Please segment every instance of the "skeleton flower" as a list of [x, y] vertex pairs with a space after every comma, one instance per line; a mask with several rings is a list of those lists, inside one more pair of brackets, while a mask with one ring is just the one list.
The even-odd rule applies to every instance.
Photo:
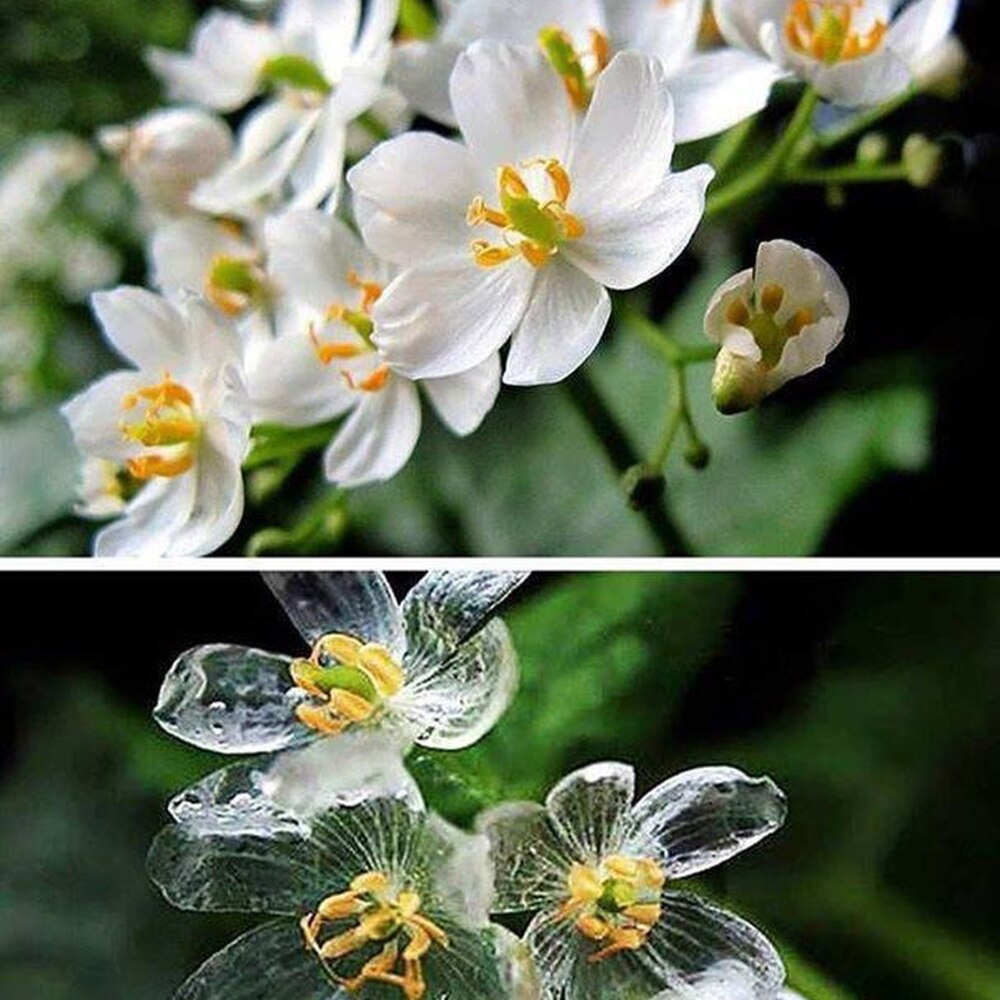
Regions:
[[724, 413], [737, 413], [751, 408], [791, 379], [818, 369], [842, 340], [849, 313], [849, 295], [832, 267], [816, 254], [789, 241], [777, 240], [760, 244], [755, 269], [746, 269], [723, 283], [710, 300], [705, 319], [705, 334], [720, 346], [712, 385], [716, 406]]
[[350, 996], [410, 1000], [505, 1000], [488, 917], [490, 878], [486, 839], [461, 832], [393, 794], [359, 793], [358, 802], [334, 806], [311, 816], [301, 829], [217, 833], [182, 823], [167, 827], [155, 841], [149, 857], [149, 872], [171, 904], [195, 911], [268, 913], [277, 918], [245, 934], [209, 960], [179, 989], [176, 1000], [278, 1000], [349, 1000]]
[[190, 55], [154, 49], [149, 54], [150, 65], [165, 80], [171, 97], [222, 111], [235, 111], [264, 93], [267, 99], [243, 123], [234, 160], [213, 178], [200, 185], [195, 198], [200, 208], [222, 214], [244, 214], [262, 199], [281, 197], [289, 190], [293, 207], [315, 207], [339, 189], [348, 125], [379, 100], [391, 50], [390, 36], [398, 13], [398, 0], [372, 0], [362, 24], [360, 0], [283, 0], [274, 24], [252, 21], [235, 14], [213, 11], [197, 27]]
[[920, 0], [906, 5], [905, 0], [712, 0], [715, 16], [722, 34], [731, 45], [740, 47], [811, 83], [822, 97], [836, 104], [853, 107], [878, 104], [899, 95], [914, 83], [914, 77], [925, 58], [942, 44], [954, 24], [959, 0]]
[[674, 887], [674, 882], [715, 867], [780, 828], [785, 814], [785, 798], [768, 778], [753, 779], [730, 767], [711, 767], [685, 772], [662, 783], [633, 805], [635, 775], [629, 766], [602, 762], [564, 777], [551, 791], [544, 807], [529, 803], [508, 803], [482, 814], [479, 827], [490, 837], [497, 882], [494, 912], [538, 911], [525, 935], [552, 1000], [604, 1000], [608, 997], [651, 998], [688, 998], [739, 973], [749, 983], [751, 1000], [770, 1000], [785, 978], [780, 958], [765, 937], [745, 921]]
[[[265, 232], [270, 271], [287, 300], [278, 321], [278, 337], [264, 348], [250, 372], [250, 390], [256, 414], [261, 420], [296, 426], [316, 424], [350, 413], [329, 445], [323, 462], [327, 479], [346, 487], [390, 478], [405, 464], [417, 442], [422, 420], [417, 384], [396, 372], [374, 345], [373, 309], [395, 270], [370, 254], [345, 224], [318, 211], [298, 211], [268, 221]], [[421, 383], [442, 418], [455, 433], [465, 435], [476, 429], [495, 401], [500, 385], [500, 361], [496, 352], [470, 371]]]
[[700, 221], [712, 170], [703, 165], [675, 175], [668, 170], [674, 145], [672, 104], [660, 62], [634, 53], [619, 53], [599, 78], [587, 114], [579, 124], [560, 80], [539, 52], [481, 41], [461, 55], [451, 79], [451, 97], [466, 145], [415, 132], [384, 143], [349, 173], [365, 240], [378, 255], [407, 268], [385, 292], [374, 310], [375, 342], [394, 369], [413, 378], [444, 377], [474, 368], [511, 338], [504, 380], [512, 385], [556, 382], [575, 370], [595, 349], [610, 316], [607, 288], [633, 288], [659, 273], [679, 256]]
[[719, 132], [766, 106], [771, 85], [780, 73], [771, 65], [743, 51], [732, 49], [695, 53], [705, 0], [643, 0], [628, 3], [608, 0], [462, 0], [444, 20], [438, 37], [431, 41], [408, 41], [396, 47], [391, 76], [419, 111], [446, 124], [456, 123], [448, 91], [448, 78], [463, 48], [480, 38], [533, 47], [540, 41], [563, 78], [571, 100], [581, 109], [587, 106], [597, 78], [615, 52], [633, 50], [655, 57], [669, 80], [676, 106], [676, 140], [683, 143]]
[[268, 573], [264, 578], [310, 647], [309, 656], [297, 658], [226, 644], [203, 645], [180, 655], [164, 680], [155, 715], [166, 731], [194, 745], [224, 753], [271, 752], [358, 729], [379, 728], [401, 733], [404, 739], [427, 747], [455, 749], [471, 745], [489, 731], [510, 702], [517, 683], [516, 657], [505, 625], [489, 614], [525, 578], [523, 573], [441, 572], [427, 574], [398, 605], [381, 573]]
[[[233, 329], [204, 304], [194, 300], [175, 306], [145, 289], [125, 287], [94, 295], [94, 308], [110, 343], [135, 369], [110, 373], [62, 407], [83, 458], [105, 460], [104, 472], [132, 497], [122, 508], [123, 516], [98, 533], [95, 543], [96, 556], [194, 556], [211, 552], [229, 538], [239, 523], [243, 506], [241, 464], [249, 447], [250, 411], [243, 376], [240, 343]], [[94, 467], [90, 467], [85, 488], [92, 502]]]

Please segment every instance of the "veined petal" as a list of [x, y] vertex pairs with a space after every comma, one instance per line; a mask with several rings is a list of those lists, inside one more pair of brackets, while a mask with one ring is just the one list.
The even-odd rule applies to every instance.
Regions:
[[402, 618], [399, 607], [384, 575], [378, 572], [265, 572], [263, 577], [293, 623], [310, 646], [323, 635], [331, 633], [345, 633], [366, 642], [381, 643], [395, 655], [401, 655], [405, 647]]
[[180, 314], [166, 299], [146, 289], [129, 286], [123, 286], [110, 291], [95, 293], [92, 297], [92, 306], [109, 342], [120, 355], [138, 368], [156, 371], [167, 369], [177, 370], [192, 348], [191, 338]]
[[634, 52], [618, 53], [599, 78], [590, 106], [574, 141], [569, 167], [574, 189], [567, 207], [589, 227], [593, 218], [604, 218], [641, 203], [660, 187], [669, 170], [674, 148], [674, 119], [673, 104], [664, 70], [657, 59]]
[[247, 647], [224, 644], [213, 644], [192, 648], [179, 656], [163, 681], [154, 715], [158, 723], [170, 734], [201, 748], [223, 753], [248, 753], [271, 752], [310, 740], [315, 734], [297, 721], [294, 706], [306, 696], [295, 685], [290, 673], [291, 658]]
[[782, 70], [769, 60], [754, 53], [732, 48], [726, 48], [692, 56], [670, 79], [670, 88], [674, 99], [676, 140], [685, 143], [717, 134], [766, 108], [773, 84], [785, 75]]
[[316, 958], [304, 948], [302, 934], [293, 920], [276, 920], [248, 932], [212, 957], [180, 988], [173, 1000], [333, 1000], [335, 995]]
[[463, 436], [470, 434], [478, 428], [495, 403], [500, 389], [500, 362], [498, 354], [492, 354], [483, 362], [466, 372], [442, 378], [423, 380], [420, 384], [426, 392], [439, 416], [454, 433]]
[[952, 29], [957, 15], [959, 0], [920, 0], [906, 7], [890, 24], [886, 39], [887, 46], [900, 55], [912, 66], [915, 62], [933, 51], [945, 38]]
[[687, 771], [663, 782], [642, 798], [633, 809], [637, 842], [653, 844], [668, 878], [674, 880], [687, 877], [714, 867], [757, 843], [778, 829], [784, 821], [787, 806], [785, 797], [769, 778], [751, 778], [732, 767], [707, 767]]
[[393, 709], [406, 719], [418, 744], [434, 749], [458, 750], [472, 745], [490, 731], [510, 704], [516, 691], [519, 677], [517, 657], [506, 626], [495, 618], [473, 637], [462, 644], [450, 657], [433, 665], [426, 659], [422, 661], [420, 672], [413, 671], [407, 658], [407, 681], [403, 691], [392, 701]]
[[347, 178], [352, 190], [366, 202], [367, 209], [359, 219], [366, 243], [382, 258], [405, 266], [421, 266], [441, 259], [470, 258], [469, 246], [470, 238], [466, 215], [469, 204], [479, 191], [479, 183], [469, 151], [461, 144], [427, 133], [412, 132], [380, 144], [364, 160], [349, 171]]
[[552, 788], [546, 800], [546, 807], [556, 830], [577, 861], [592, 864], [617, 851], [629, 836], [632, 826], [631, 811], [635, 785], [634, 769], [630, 766], [614, 762], [603, 762], [584, 767], [566, 776]]
[[453, 919], [435, 914], [436, 920], [448, 936], [448, 948], [432, 947], [423, 960], [423, 971], [426, 983], [425, 1000], [510, 1000], [503, 987], [492, 947], [492, 935], [486, 931], [472, 930]]
[[848, 107], [866, 107], [880, 104], [904, 92], [912, 81], [912, 74], [902, 57], [887, 47], [883, 47], [880, 51], [870, 56], [829, 66], [819, 66], [812, 76], [812, 82], [818, 92], [828, 101]]
[[535, 270], [518, 259], [496, 268], [478, 268], [467, 248], [464, 260], [443, 261], [403, 272], [393, 281], [376, 304], [373, 314], [376, 325], [374, 340], [393, 369], [410, 378], [437, 378], [468, 371], [495, 353], [514, 331], [524, 315], [535, 279]]
[[568, 890], [568, 875], [574, 859], [555, 835], [545, 809], [536, 803], [524, 802], [509, 802], [486, 810], [476, 819], [476, 829], [489, 837], [495, 882], [494, 913], [514, 913], [556, 907], [566, 898]]
[[147, 380], [139, 372], [121, 371], [104, 376], [64, 404], [61, 411], [70, 425], [77, 448], [81, 453], [114, 461], [122, 461], [135, 454], [135, 444], [124, 437], [120, 428], [120, 418], [122, 414], [122, 401], [126, 396], [142, 387]]
[[612, 289], [626, 289], [638, 286], [668, 267], [686, 247], [704, 215], [706, 190], [714, 175], [711, 166], [700, 165], [683, 172], [667, 175], [650, 195], [637, 204], [610, 207], [600, 213], [596, 210], [586, 218], [587, 231], [583, 237], [565, 246], [563, 251], [568, 259], [596, 281]]
[[574, 112], [561, 81], [539, 51], [484, 41], [473, 42], [458, 59], [450, 83], [451, 104], [462, 133], [476, 162], [487, 173], [507, 164], [513, 165], [536, 158], [554, 158], [566, 163], [575, 124]]
[[663, 913], [637, 957], [668, 988], [667, 997], [686, 998], [691, 995], [691, 987], [711, 976], [720, 966], [731, 976], [735, 965], [743, 967], [753, 1000], [771, 1000], [784, 981], [784, 970], [780, 957], [764, 935], [744, 920], [688, 894], [668, 892], [663, 895]]
[[347, 488], [390, 479], [404, 467], [417, 444], [421, 427], [421, 412], [418, 392], [411, 381], [395, 375], [390, 375], [388, 384], [378, 391], [366, 393], [330, 443], [323, 457], [324, 473], [328, 481]]
[[429, 41], [408, 41], [395, 46], [388, 78], [403, 94], [411, 106], [421, 114], [445, 125], [458, 127], [451, 105], [449, 86], [450, 77], [463, 46], [449, 42], [433, 40]]
[[504, 374], [504, 382], [513, 385], [532, 385], [552, 383], [564, 379], [586, 361], [601, 339], [611, 314], [610, 298], [605, 288], [581, 270], [562, 260], [557, 260], [539, 272], [527, 311], [513, 336]]

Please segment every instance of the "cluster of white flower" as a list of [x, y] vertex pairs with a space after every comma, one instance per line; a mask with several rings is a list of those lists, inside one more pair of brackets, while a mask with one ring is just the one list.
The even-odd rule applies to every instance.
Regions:
[[[399, 606], [380, 573], [267, 573], [268, 584], [305, 640], [310, 654], [298, 658], [230, 645], [201, 646], [180, 656], [164, 682], [155, 717], [168, 732], [199, 747], [232, 754], [267, 753], [216, 772], [172, 800], [171, 822], [152, 847], [148, 869], [170, 902], [188, 910], [270, 913], [274, 918], [211, 958], [179, 991], [177, 1000], [233, 1000], [385, 998], [437, 1000], [779, 1000], [784, 967], [772, 944], [751, 924], [674, 884], [721, 864], [776, 831], [785, 820], [785, 798], [773, 782], [726, 767], [695, 768], [661, 783], [636, 801], [633, 768], [606, 761], [575, 771], [557, 783], [543, 805], [515, 801], [481, 812], [472, 833], [460, 831], [429, 810], [403, 762], [412, 745], [448, 751], [470, 746], [492, 729], [514, 696], [518, 668], [509, 633], [493, 612], [524, 578], [524, 573], [440, 572], [426, 575]], [[535, 914], [521, 939], [490, 919], [492, 914]]]
[[[709, 10], [704, 0], [463, 0], [442, 4], [437, 29], [423, 39], [396, 37], [399, 0], [280, 0], [270, 21], [213, 11], [198, 25], [189, 53], [151, 51], [148, 61], [179, 105], [101, 135], [142, 199], [149, 222], [150, 291], [123, 287], [99, 296], [95, 307], [110, 342], [136, 370], [109, 376], [65, 407], [87, 465], [85, 511], [122, 516], [95, 541], [100, 555], [200, 555], [219, 547], [236, 529], [242, 510], [241, 468], [255, 423], [297, 428], [344, 417], [325, 454], [326, 478], [344, 488], [387, 479], [405, 465], [420, 435], [421, 387], [449, 429], [466, 436], [480, 425], [504, 384], [533, 385], [564, 380], [593, 353], [610, 320], [610, 290], [633, 290], [668, 268], [688, 245], [704, 213], [711, 166], [671, 171], [675, 145], [722, 132], [766, 107], [774, 82], [798, 77], [825, 99], [857, 108], [903, 93], [949, 35], [957, 0], [715, 0]], [[848, 300], [834, 273], [815, 255], [780, 242], [762, 247], [756, 286], [743, 274], [726, 285], [709, 313], [708, 334], [723, 345], [715, 391], [724, 411], [750, 406], [783, 382], [822, 363], [843, 332]], [[456, 138], [408, 129], [416, 111], [460, 132]], [[235, 139], [219, 113], [243, 112]]]

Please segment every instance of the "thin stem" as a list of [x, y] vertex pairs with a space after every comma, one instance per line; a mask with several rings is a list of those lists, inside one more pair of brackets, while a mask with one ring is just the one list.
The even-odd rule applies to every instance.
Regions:
[[[586, 372], [580, 370], [575, 376], [563, 383], [569, 398], [579, 415], [583, 419], [603, 448], [608, 459], [619, 475], [623, 475], [643, 463], [629, 439]], [[662, 499], [643, 507], [641, 513], [666, 555], [682, 556], [691, 554], [688, 544], [668, 513], [664, 503]]]
[[669, 364], [670, 402], [667, 413], [667, 422], [663, 433], [649, 460], [649, 467], [656, 472], [662, 472], [665, 467], [677, 435], [685, 421], [686, 385], [683, 366], [674, 364]]
[[685, 366], [710, 362], [714, 360], [718, 352], [718, 346], [714, 344], [681, 344], [676, 341], [646, 316], [633, 309], [628, 309], [623, 318], [624, 322], [650, 347], [665, 358], [670, 364]]
[[830, 151], [843, 143], [861, 135], [912, 100], [918, 91], [911, 87], [896, 97], [884, 103], [854, 116], [841, 125], [816, 135], [813, 141], [815, 146], [824, 151]]
[[741, 150], [752, 133], [758, 121], [758, 116], [754, 115], [729, 129], [719, 138], [708, 157], [709, 163], [715, 168], [717, 175], [722, 175]]
[[794, 185], [823, 185], [877, 183], [904, 181], [909, 179], [908, 171], [902, 163], [873, 165], [863, 164], [850, 164], [842, 166], [825, 168], [821, 167], [799, 169], [789, 173], [782, 178], [782, 183]]

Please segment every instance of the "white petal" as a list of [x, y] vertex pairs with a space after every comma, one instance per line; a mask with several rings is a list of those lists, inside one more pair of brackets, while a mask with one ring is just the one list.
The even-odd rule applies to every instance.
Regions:
[[142, 558], [158, 558], [166, 556], [170, 551], [175, 538], [180, 534], [191, 515], [196, 485], [194, 476], [189, 473], [170, 479], [153, 480], [143, 487], [138, 496], [130, 502], [123, 517], [101, 530], [94, 539], [94, 555], [101, 558], [135, 557]]
[[470, 238], [466, 215], [469, 204], [479, 191], [479, 182], [469, 153], [462, 145], [428, 133], [409, 133], [377, 146], [368, 157], [349, 171], [347, 181], [368, 207], [359, 219], [366, 243], [384, 259], [406, 266], [426, 265], [442, 258], [468, 257]]
[[477, 267], [468, 253], [464, 261], [438, 263], [426, 268], [405, 271], [390, 284], [374, 308], [375, 342], [395, 370], [411, 378], [443, 377], [468, 370], [484, 361], [508, 339], [523, 317], [535, 278], [534, 270], [525, 261], [513, 260], [502, 266], [491, 268]]
[[830, 296], [829, 305], [834, 313], [846, 320], [849, 306], [847, 292], [833, 268], [819, 255], [788, 240], [774, 240], [761, 243], [758, 249], [755, 272], [755, 286], [759, 292], [770, 284], [776, 284], [785, 290], [785, 296], [775, 316], [776, 323], [785, 324], [802, 308], [814, 310], [828, 306], [826, 295]]
[[703, 0], [675, 0], [669, 3], [622, 3], [613, 1], [606, 5], [610, 35], [617, 47], [631, 49], [658, 57], [668, 74], [682, 64], [694, 50], [701, 26], [704, 4]]
[[449, 88], [450, 77], [462, 49], [460, 45], [437, 41], [407, 41], [396, 46], [393, 55], [389, 78], [399, 89], [413, 108], [421, 114], [445, 125], [457, 127], [457, 122], [451, 107]]
[[290, 182], [293, 194], [287, 206], [291, 209], [315, 208], [329, 198], [336, 200], [343, 170], [346, 144], [346, 125], [330, 106], [325, 106], [290, 176]]
[[885, 47], [873, 55], [831, 66], [820, 66], [812, 75], [812, 83], [822, 96], [833, 103], [849, 107], [865, 107], [880, 104], [904, 92], [912, 83], [912, 75], [905, 61], [889, 48]]
[[755, 0], [749, 3], [744, 0], [712, 0], [712, 11], [723, 37], [732, 45], [753, 51], [760, 49], [759, 41], [761, 26], [768, 22], [783, 24], [787, 14], [788, 0]]
[[399, 607], [384, 575], [379, 572], [266, 572], [261, 575], [300, 633], [310, 646], [323, 635], [331, 633], [345, 633], [366, 642], [375, 642], [386, 646], [394, 656], [400, 656], [405, 648], [402, 618]]
[[458, 59], [450, 83], [451, 102], [457, 121], [474, 158], [486, 170], [538, 158], [554, 158], [566, 163], [574, 126], [574, 112], [562, 82], [540, 52], [481, 40], [470, 46]]
[[288, 48], [315, 63], [330, 82], [335, 83], [350, 54], [361, 20], [361, 0], [285, 0], [281, 7], [278, 23], [281, 34]]
[[214, 220], [199, 215], [169, 221], [155, 230], [150, 244], [151, 282], [169, 296], [176, 299], [185, 291], [203, 292], [208, 272], [214, 259], [221, 255], [246, 259], [255, 256], [254, 248], [245, 240]]
[[365, 19], [355, 49], [355, 59], [359, 61], [371, 60], [391, 40], [398, 21], [400, 0], [367, 0]]
[[470, 434], [478, 428], [495, 403], [500, 389], [500, 360], [498, 354], [492, 354], [483, 362], [466, 372], [442, 378], [424, 380], [419, 384], [426, 392], [439, 416], [454, 433], [463, 436]]
[[754, 779], [731, 767], [706, 767], [688, 771], [670, 778], [653, 789], [638, 802], [633, 810], [638, 844], [653, 843], [669, 880], [676, 880], [710, 869], [749, 848], [775, 831], [783, 824], [787, 806], [784, 796], [769, 778]]
[[112, 291], [95, 293], [92, 298], [92, 306], [109, 342], [121, 356], [141, 369], [160, 371], [166, 368], [174, 373], [192, 347], [190, 335], [180, 313], [162, 297], [143, 288], [123, 286]]
[[195, 746], [221, 753], [255, 753], [276, 751], [314, 738], [315, 734], [296, 719], [295, 706], [307, 697], [294, 683], [290, 671], [291, 657], [224, 643], [196, 647], [180, 655], [168, 672], [161, 687], [154, 715], [161, 727], [170, 734]]
[[618, 206], [584, 216], [586, 231], [583, 237], [565, 245], [563, 251], [568, 258], [597, 282], [614, 289], [626, 289], [638, 286], [668, 267], [686, 247], [704, 215], [705, 192], [714, 175], [710, 166], [700, 165], [680, 173], [668, 174], [645, 200], [625, 207]]
[[406, 684], [401, 693], [392, 700], [392, 709], [406, 719], [418, 744], [433, 749], [456, 750], [471, 746], [490, 731], [511, 703], [518, 685], [518, 662], [508, 631], [502, 621], [495, 618], [473, 637], [462, 644], [452, 656], [432, 664], [425, 660], [420, 673], [412, 677], [408, 671]]
[[634, 771], [630, 766], [613, 762], [603, 762], [580, 769], [563, 778], [550, 792], [546, 800], [546, 808], [556, 830], [577, 861], [592, 865], [616, 852], [627, 839], [632, 827], [631, 813], [635, 781]]
[[782, 70], [769, 60], [739, 49], [721, 49], [693, 56], [669, 81], [674, 100], [676, 121], [675, 126], [677, 142], [688, 142], [714, 135], [731, 127], [766, 107], [774, 82], [783, 76]]
[[954, 25], [960, 0], [919, 0], [907, 7], [890, 25], [886, 39], [887, 46], [901, 55], [911, 67], [920, 59], [933, 51], [946, 37]]
[[538, 273], [527, 311], [513, 337], [504, 375], [505, 383], [515, 385], [536, 385], [560, 381], [578, 368], [593, 352], [605, 330], [611, 313], [610, 297], [605, 289], [582, 271], [562, 260], [558, 259]]
[[746, 269], [726, 280], [713, 294], [706, 309], [704, 324], [704, 331], [708, 339], [720, 346], [724, 344], [735, 353], [757, 360], [762, 356], [751, 332], [745, 328], [729, 322], [727, 312], [730, 305], [735, 302], [749, 303], [754, 295], [754, 269]]
[[793, 378], [807, 374], [823, 366], [829, 354], [839, 345], [844, 335], [844, 322], [837, 318], [828, 316], [806, 327], [786, 344], [779, 364], [765, 376], [766, 393], [772, 393]]
[[421, 419], [419, 396], [414, 385], [406, 379], [391, 375], [388, 384], [379, 391], [365, 394], [350, 416], [337, 433], [324, 455], [324, 473], [329, 481], [345, 488], [391, 479], [407, 462], [419, 438]]
[[136, 444], [124, 438], [120, 427], [123, 398], [143, 386], [147, 380], [139, 373], [121, 371], [104, 376], [64, 404], [61, 411], [70, 424], [76, 446], [82, 454], [115, 461], [122, 461], [136, 454]]
[[574, 191], [567, 206], [588, 225], [591, 217], [599, 218], [641, 202], [660, 186], [669, 170], [674, 147], [674, 122], [673, 105], [664, 71], [657, 59], [626, 51], [616, 56], [600, 77], [589, 109], [573, 145], [569, 169]]

